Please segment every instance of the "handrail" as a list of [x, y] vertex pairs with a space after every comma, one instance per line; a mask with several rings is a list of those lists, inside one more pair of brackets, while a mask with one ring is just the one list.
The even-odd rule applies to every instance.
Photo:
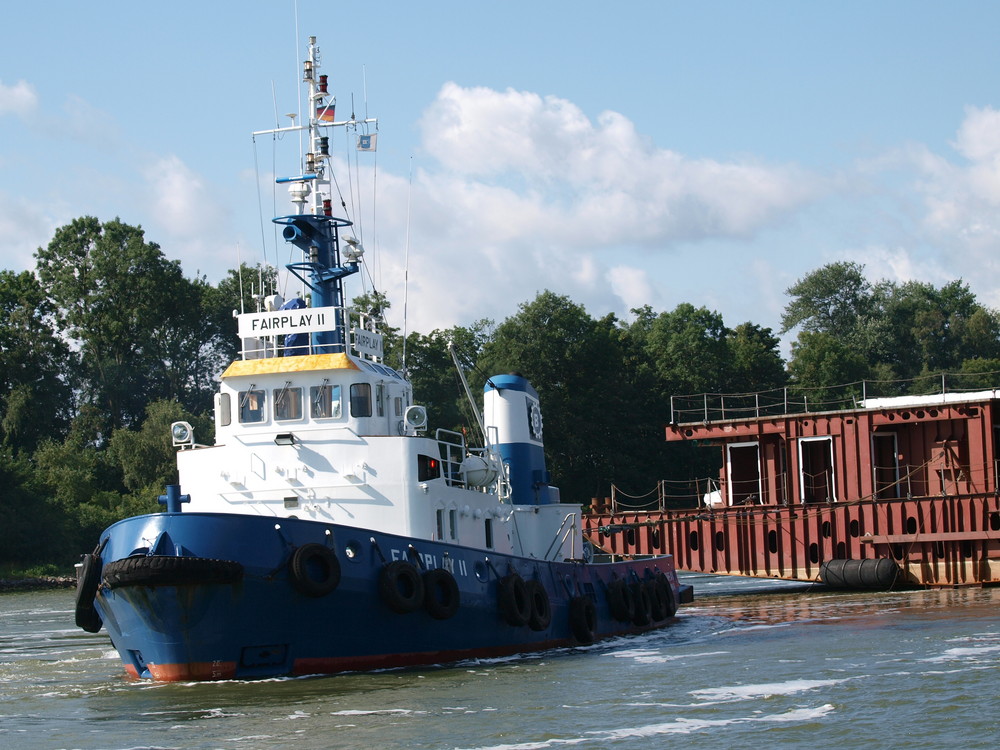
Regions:
[[[569, 513], [564, 517], [560, 526], [556, 531], [553, 539], [542, 559], [549, 560], [549, 555], [556, 543], [561, 541], [560, 540], [559, 536], [569, 519], [577, 517], [575, 513]], [[575, 521], [565, 534], [568, 534], [576, 529]], [[575, 538], [571, 554], [575, 553]], [[565, 542], [566, 535], [564, 534], [561, 542]], [[560, 543], [560, 549], [563, 544]]]

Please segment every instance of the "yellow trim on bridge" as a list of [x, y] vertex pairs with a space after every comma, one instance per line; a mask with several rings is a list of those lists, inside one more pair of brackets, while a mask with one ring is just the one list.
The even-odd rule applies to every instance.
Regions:
[[241, 360], [234, 361], [222, 374], [222, 378], [275, 373], [300, 372], [335, 369], [361, 369], [344, 353], [334, 353], [332, 354], [320, 354]]

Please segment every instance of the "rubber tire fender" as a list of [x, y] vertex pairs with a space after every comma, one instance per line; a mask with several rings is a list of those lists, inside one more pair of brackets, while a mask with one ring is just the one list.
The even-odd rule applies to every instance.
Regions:
[[530, 605], [530, 614], [528, 620], [528, 627], [534, 631], [542, 631], [547, 629], [551, 622], [551, 607], [548, 594], [542, 583], [534, 578], [526, 582], [527, 595]]
[[513, 627], [519, 627], [527, 624], [531, 614], [531, 604], [524, 579], [518, 573], [511, 573], [500, 580], [498, 586], [498, 607], [505, 621]]
[[635, 603], [635, 607], [632, 621], [634, 625], [641, 626], [647, 625], [651, 622], [652, 614], [652, 604], [649, 591], [642, 582], [636, 582], [630, 585]]
[[424, 588], [423, 581], [419, 572], [415, 566], [404, 560], [396, 560], [385, 565], [380, 572], [379, 581], [379, 590], [381, 598], [390, 609], [399, 614], [404, 614], [415, 611], [424, 603]]
[[660, 572], [654, 580], [654, 585], [660, 590], [665, 601], [665, 615], [664, 619], [669, 619], [675, 616], [678, 609], [677, 596], [667, 576]]
[[334, 552], [326, 546], [316, 543], [308, 543], [296, 548], [289, 560], [289, 582], [294, 589], [303, 595], [316, 598], [328, 595], [336, 589], [341, 579], [341, 570], [339, 562]]
[[111, 589], [134, 585], [159, 586], [220, 584], [232, 584], [241, 579], [243, 574], [243, 566], [239, 562], [200, 557], [147, 555], [134, 555], [105, 564], [102, 571], [104, 583]]
[[444, 568], [438, 568], [423, 573], [424, 606], [430, 616], [437, 620], [445, 620], [454, 616], [459, 609], [461, 600], [459, 587], [452, 573]]
[[621, 579], [614, 579], [607, 586], [606, 595], [611, 616], [619, 622], [631, 622], [635, 613], [635, 599], [629, 586]]
[[84, 554], [82, 558], [82, 564], [78, 577], [75, 601], [75, 624], [86, 632], [95, 633], [99, 632], [102, 626], [102, 620], [96, 609], [94, 601], [101, 581], [102, 563], [101, 557], [96, 554]]
[[596, 637], [597, 617], [597, 612], [595, 604], [588, 596], [577, 596], [570, 599], [569, 616], [569, 621], [571, 632], [579, 643], [586, 645], [593, 643]]

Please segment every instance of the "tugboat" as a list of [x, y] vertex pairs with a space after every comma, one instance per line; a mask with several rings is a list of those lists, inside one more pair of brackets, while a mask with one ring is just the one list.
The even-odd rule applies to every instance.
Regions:
[[670, 555], [596, 563], [584, 541], [580, 506], [561, 502], [544, 464], [542, 411], [537, 391], [516, 373], [490, 377], [484, 388], [482, 414], [476, 413], [482, 444], [470, 445], [464, 433], [441, 429], [429, 432], [425, 407], [413, 403], [411, 382], [382, 360], [383, 342], [374, 321], [354, 318], [345, 304], [344, 280], [358, 271], [362, 248], [350, 233], [352, 222], [331, 213], [329, 153], [324, 128], [360, 124], [333, 120], [315, 37], [310, 38], [304, 76], [311, 104], [308, 122], [280, 130], [306, 130], [310, 147], [299, 175], [285, 179], [298, 212], [272, 220], [304, 257], [286, 268], [306, 283], [313, 303], [268, 297], [263, 310], [237, 316], [243, 354], [224, 371], [215, 400], [215, 446], [198, 445], [189, 423], [172, 424], [180, 484], [166, 487], [164, 512], [129, 518], [107, 528], [78, 568], [76, 624], [91, 633], [106, 628], [129, 676], [164, 681], [244, 679], [437, 664], [592, 643], [600, 639], [663, 627], [673, 620], [679, 604], [691, 600], [691, 587], [680, 585]]

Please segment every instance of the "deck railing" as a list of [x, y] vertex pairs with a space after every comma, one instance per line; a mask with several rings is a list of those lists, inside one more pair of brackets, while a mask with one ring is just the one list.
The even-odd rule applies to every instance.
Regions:
[[862, 408], [865, 401], [875, 398], [976, 392], [1000, 387], [1000, 372], [980, 373], [941, 373], [904, 380], [863, 380], [845, 384], [821, 387], [792, 386], [749, 393], [708, 393], [670, 396], [671, 424], [700, 423], [716, 421], [855, 409]]

